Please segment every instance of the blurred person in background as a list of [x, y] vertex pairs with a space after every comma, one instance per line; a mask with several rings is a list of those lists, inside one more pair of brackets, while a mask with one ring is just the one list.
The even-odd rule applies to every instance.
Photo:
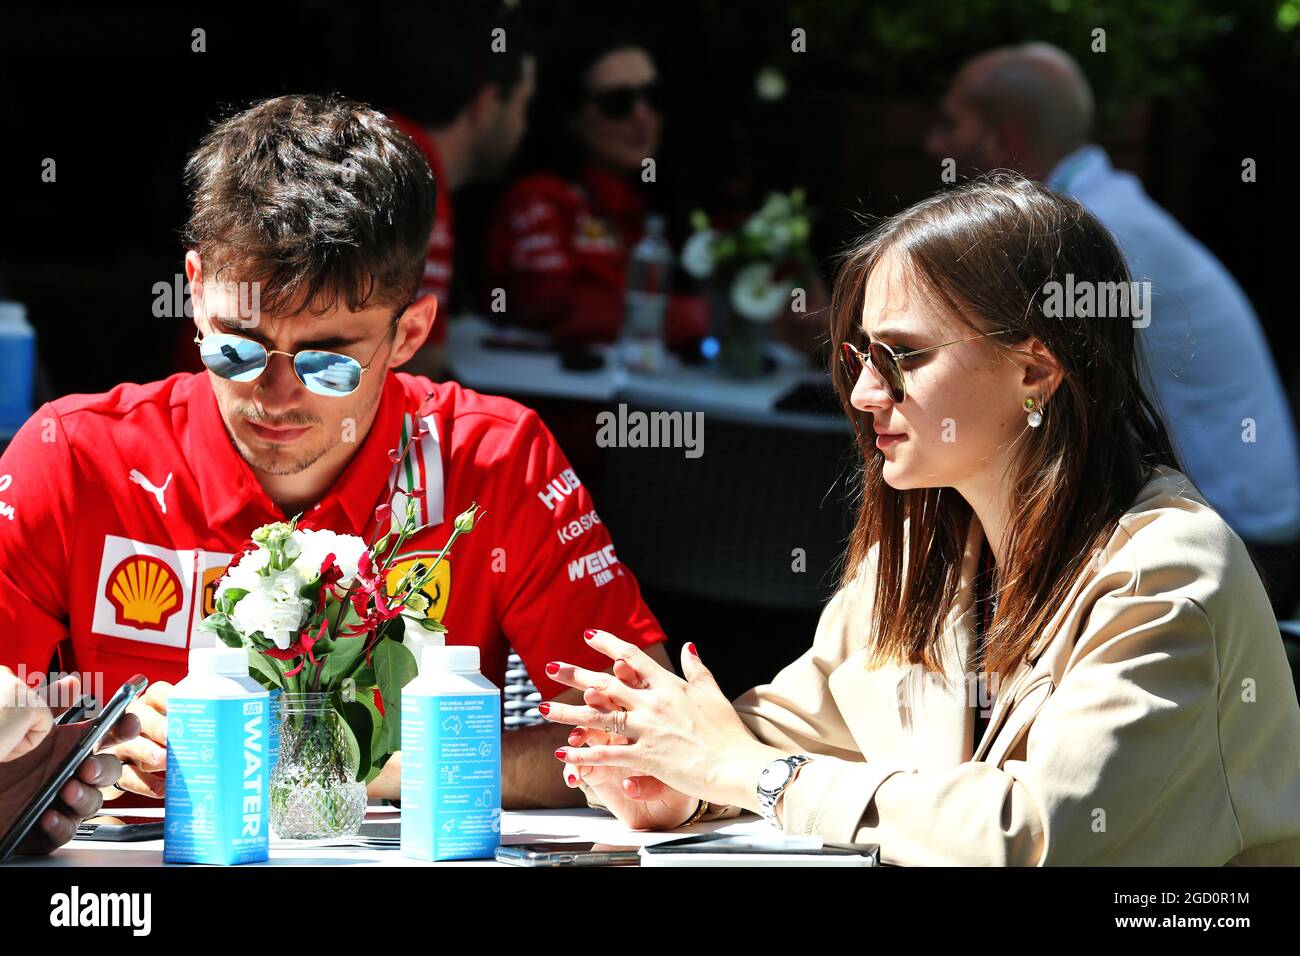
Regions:
[[[589, 31], [544, 58], [541, 75], [542, 96], [553, 104], [553, 117], [540, 132], [552, 142], [547, 169], [524, 176], [507, 189], [489, 225], [484, 285], [505, 290], [505, 318], [513, 324], [544, 331], [563, 342], [613, 342], [618, 336], [624, 313], [624, 294], [629, 252], [644, 233], [654, 182], [644, 183], [641, 175], [658, 151], [663, 121], [658, 69], [650, 53], [633, 39], [611, 32]], [[665, 335], [670, 348], [707, 335], [708, 315], [703, 299], [695, 296], [673, 295], [668, 306]]]
[[440, 4], [433, 9], [413, 7], [385, 13], [390, 26], [382, 43], [391, 50], [392, 79], [387, 80], [380, 101], [395, 125], [414, 140], [431, 167], [437, 187], [436, 217], [419, 295], [437, 295], [440, 315], [423, 346], [403, 370], [436, 378], [446, 376], [445, 347], [453, 271], [454, 238], [452, 194], [467, 184], [495, 181], [505, 173], [526, 132], [528, 108], [536, 87], [536, 62], [529, 32], [520, 17], [498, 10]]
[[1247, 544], [1259, 564], [1279, 618], [1292, 616], [1298, 594], [1297, 545], [1300, 534], [1300, 454], [1287, 398], [1259, 322], [1246, 295], [1218, 259], [1148, 196], [1136, 176], [1113, 168], [1104, 148], [1088, 141], [1093, 121], [1093, 96], [1083, 72], [1067, 53], [1048, 44], [1035, 43], [983, 52], [962, 66], [940, 104], [940, 119], [927, 140], [927, 151], [937, 159], [952, 158], [964, 173], [1006, 168], [1041, 181], [1053, 190], [1074, 196], [1111, 231], [1127, 259], [1135, 281], [1151, 281], [1149, 325], [1137, 330], [1154, 388], [1190, 478]]

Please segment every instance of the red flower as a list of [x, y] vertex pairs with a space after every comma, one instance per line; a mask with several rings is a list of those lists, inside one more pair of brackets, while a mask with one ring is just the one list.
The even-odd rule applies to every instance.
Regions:
[[317, 632], [313, 637], [309, 632], [304, 631], [300, 637], [300, 641], [301, 645], [305, 650], [307, 656], [315, 666], [319, 666], [321, 662], [314, 657], [313, 650], [314, 645], [327, 634], [328, 628], [328, 621], [323, 619]]
[[363, 551], [359, 559], [357, 578], [363, 589], [374, 587], [378, 581], [378, 575], [370, 553], [368, 549]]
[[329, 553], [323, 561], [320, 570], [319, 585], [317, 601], [318, 606], [323, 609], [325, 605], [326, 590], [342, 579], [342, 572], [336, 563], [336, 557], [334, 553]]

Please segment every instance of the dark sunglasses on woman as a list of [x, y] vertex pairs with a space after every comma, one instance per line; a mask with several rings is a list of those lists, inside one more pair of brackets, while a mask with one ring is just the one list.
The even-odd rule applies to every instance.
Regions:
[[607, 87], [592, 91], [588, 96], [605, 119], [614, 120], [626, 118], [633, 112], [638, 101], [644, 101], [649, 109], [658, 111], [661, 104], [661, 92], [658, 81], [641, 85], [624, 85]]
[[1007, 329], [989, 332], [920, 349], [894, 348], [879, 342], [869, 342], [866, 354], [846, 340], [841, 344], [841, 358], [851, 382], [856, 383], [869, 363], [886, 385], [891, 399], [895, 404], [902, 403], [907, 396], [902, 363], [912, 357], [954, 344], [994, 335], [1015, 333], [1016, 330]]

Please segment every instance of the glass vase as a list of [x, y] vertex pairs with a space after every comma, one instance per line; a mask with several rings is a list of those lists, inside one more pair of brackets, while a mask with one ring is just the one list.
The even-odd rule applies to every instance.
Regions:
[[712, 334], [719, 340], [718, 366], [722, 373], [730, 377], [743, 380], [759, 378], [766, 371], [765, 362], [767, 347], [770, 336], [769, 323], [752, 321], [735, 313], [724, 286], [715, 286], [710, 290], [709, 301]]
[[359, 832], [367, 804], [366, 785], [356, 780], [358, 759], [349, 746], [348, 731], [326, 693], [284, 693], [280, 701], [280, 756], [272, 773], [270, 821], [275, 835], [282, 839], [314, 840], [350, 836]]

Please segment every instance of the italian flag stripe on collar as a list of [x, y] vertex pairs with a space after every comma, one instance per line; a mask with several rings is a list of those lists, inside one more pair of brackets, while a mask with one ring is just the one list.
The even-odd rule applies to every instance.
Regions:
[[[435, 526], [443, 522], [444, 514], [444, 481], [439, 434], [433, 416], [419, 420], [428, 433], [411, 450], [403, 462], [394, 465], [390, 475], [389, 487], [394, 513], [404, 514], [411, 488], [419, 488], [422, 492], [415, 497], [417, 524]], [[404, 447], [418, 426], [414, 414], [406, 413], [403, 418], [399, 449]]]

